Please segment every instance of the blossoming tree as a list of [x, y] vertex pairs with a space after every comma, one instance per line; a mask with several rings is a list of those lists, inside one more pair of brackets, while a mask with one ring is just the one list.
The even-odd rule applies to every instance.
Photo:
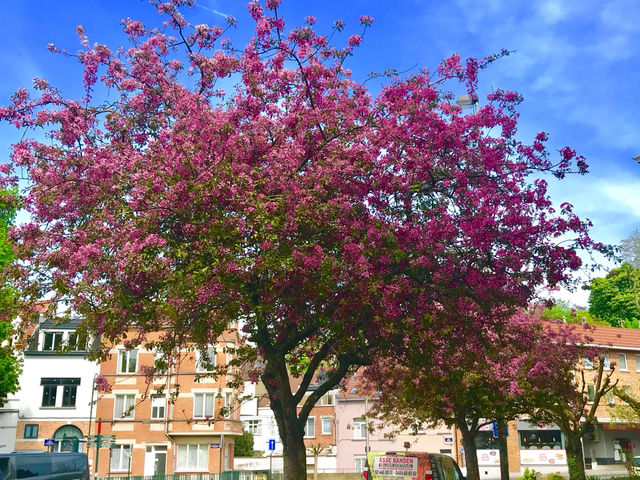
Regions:
[[[561, 283], [581, 263], [574, 249], [592, 247], [585, 225], [565, 204], [559, 213], [552, 208], [543, 179], [527, 180], [531, 172], [552, 171], [558, 176], [587, 165], [567, 147], [555, 162], [545, 150], [546, 133], [541, 132], [530, 146], [515, 139], [518, 94], [496, 90], [477, 113], [465, 115], [444, 90], [446, 82], [460, 82], [474, 97], [478, 70], [496, 58], [462, 61], [457, 55], [445, 60], [435, 72], [424, 70], [405, 78], [395, 77], [374, 97], [343, 65], [363, 38], [353, 34], [340, 49], [313, 30], [313, 17], [304, 26], [288, 29], [278, 14], [278, 0], [248, 3], [256, 25], [255, 35], [241, 51], [229, 46], [220, 27], [189, 24], [179, 11], [188, 1], [175, 0], [157, 5], [168, 21], [158, 30], [129, 19], [123, 23], [132, 44], [116, 51], [102, 45], [90, 46], [82, 28], [79, 33], [84, 49], [76, 55], [84, 67], [85, 97], [68, 100], [44, 80], [35, 80], [36, 97], [20, 89], [0, 117], [20, 128], [46, 130], [51, 140], [25, 139], [14, 146], [4, 183], [16, 182], [14, 172], [24, 172], [30, 182], [23, 193], [31, 221], [13, 230], [19, 262], [10, 272], [26, 303], [46, 296], [84, 317], [86, 327], [108, 342], [122, 340], [131, 329], [138, 333], [125, 341], [131, 347], [143, 343], [168, 353], [186, 345], [211, 345], [231, 325], [240, 322], [249, 343], [238, 352], [250, 367], [249, 375], [265, 383], [283, 442], [285, 478], [305, 478], [304, 425], [314, 403], [355, 367], [368, 364], [401, 332], [422, 330], [422, 320], [446, 305], [453, 309], [485, 304], [497, 296], [505, 305], [522, 305], [540, 283]], [[316, 370], [326, 369], [326, 381], [304, 398]], [[469, 253], [467, 263], [454, 262], [452, 254], [461, 248]], [[301, 376], [300, 388], [292, 392], [288, 375]], [[160, 341], [149, 342], [147, 332], [164, 331]], [[227, 92], [220, 90], [220, 78], [236, 86]], [[488, 282], [482, 273], [489, 265], [494, 273]], [[366, 28], [374, 21], [365, 15], [359, 21]]]

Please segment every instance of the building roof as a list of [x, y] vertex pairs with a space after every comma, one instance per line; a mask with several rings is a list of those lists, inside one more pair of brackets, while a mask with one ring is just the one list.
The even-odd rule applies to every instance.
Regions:
[[585, 331], [585, 336], [589, 337], [594, 344], [604, 346], [609, 346], [613, 348], [632, 349], [640, 349], [640, 329], [634, 329], [603, 326], [592, 326], [591, 330]]

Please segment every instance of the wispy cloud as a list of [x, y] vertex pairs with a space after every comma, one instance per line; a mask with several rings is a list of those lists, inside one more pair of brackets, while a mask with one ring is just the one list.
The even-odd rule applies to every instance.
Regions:
[[226, 18], [230, 16], [231, 15], [203, 5], [199, 3], [196, 3], [195, 6], [213, 13], [224, 18]]

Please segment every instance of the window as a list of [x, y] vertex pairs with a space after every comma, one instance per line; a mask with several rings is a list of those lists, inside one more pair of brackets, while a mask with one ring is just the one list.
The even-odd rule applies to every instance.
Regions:
[[615, 403], [615, 399], [614, 395], [610, 394], [608, 394], [605, 396], [605, 400], [608, 405], [614, 405]]
[[63, 385], [62, 407], [75, 407], [76, 402], [76, 398], [77, 386], [73, 385]]
[[628, 371], [627, 361], [626, 354], [622, 353], [618, 355], [618, 359], [619, 369], [622, 371]]
[[[41, 385], [43, 386], [42, 407], [54, 407], [58, 406], [65, 407], [75, 407], [77, 386], [80, 385], [80, 378], [49, 378], [43, 377], [41, 380]], [[61, 405], [57, 405], [56, 403], [58, 396], [57, 394], [59, 385], [62, 387], [62, 400]]]
[[424, 427], [424, 425], [420, 423], [415, 423], [411, 428], [413, 435], [422, 435], [426, 433]]
[[334, 405], [334, 396], [332, 393], [328, 393], [321, 397], [320, 401], [320, 405], [326, 406], [330, 406]]
[[27, 439], [31, 439], [38, 438], [38, 433], [39, 425], [37, 424], [26, 424], [24, 429], [24, 433], [23, 438]]
[[80, 335], [76, 333], [70, 333], [68, 339], [69, 349], [72, 351], [82, 351], [86, 350], [87, 340], [86, 335]]
[[363, 418], [356, 418], [353, 422], [354, 435], [353, 438], [362, 440], [366, 439], [366, 420]]
[[520, 449], [544, 450], [555, 449], [555, 450], [564, 448], [563, 439], [560, 430], [519, 430], [518, 433], [520, 445]]
[[154, 366], [156, 374], [167, 374], [167, 361], [164, 356], [164, 352], [157, 351], [154, 355]]
[[118, 373], [136, 373], [137, 371], [138, 350], [120, 350], [118, 360]]
[[354, 456], [354, 468], [356, 473], [358, 473], [362, 472], [366, 470], [366, 457], [364, 456]]
[[332, 421], [331, 417], [323, 417], [322, 420], [321, 427], [322, 435], [330, 435], [332, 430]]
[[55, 407], [56, 403], [57, 385], [43, 385], [42, 407]]
[[610, 368], [610, 361], [609, 356], [608, 354], [604, 354], [601, 356], [601, 360], [603, 364], [603, 369], [605, 370], [609, 370]]
[[305, 427], [304, 433], [304, 437], [307, 438], [311, 438], [315, 437], [315, 417], [308, 417], [307, 420]]
[[111, 451], [110, 468], [112, 472], [116, 471], [125, 472], [130, 471], [131, 463], [131, 445], [116, 445]]
[[208, 471], [208, 456], [209, 444], [179, 444], [177, 447], [177, 459], [176, 470], [181, 471], [191, 471], [195, 470], [204, 471]]
[[261, 434], [261, 430], [262, 422], [259, 418], [255, 420], [246, 420], [244, 423], [244, 430], [251, 434], [255, 436], [260, 436]]
[[622, 388], [623, 393], [627, 395], [631, 395], [631, 387], [628, 385], [623, 385]]
[[115, 395], [114, 410], [114, 419], [134, 419], [134, 414], [135, 394], [122, 394], [120, 395]]
[[165, 396], [152, 396], [151, 401], [151, 419], [165, 419]]
[[58, 347], [62, 341], [63, 333], [61, 332], [45, 332], [44, 334], [43, 351], [55, 351]]
[[588, 384], [587, 387], [587, 396], [588, 402], [592, 403], [595, 399], [595, 385], [591, 384]]
[[587, 369], [593, 369], [593, 363], [591, 358], [585, 357], [584, 360], [584, 368]]
[[225, 417], [229, 418], [230, 416], [231, 418], [232, 410], [232, 405], [231, 398], [232, 394], [230, 392], [226, 392], [225, 395], [225, 405], [224, 403], [225, 411]]
[[214, 406], [215, 398], [215, 393], [196, 393], [194, 396], [194, 409], [193, 418], [215, 418], [215, 404]]
[[210, 372], [214, 371], [217, 363], [217, 358], [216, 351], [214, 347], [209, 347], [204, 351], [196, 350], [196, 372], [202, 373], [205, 372]]

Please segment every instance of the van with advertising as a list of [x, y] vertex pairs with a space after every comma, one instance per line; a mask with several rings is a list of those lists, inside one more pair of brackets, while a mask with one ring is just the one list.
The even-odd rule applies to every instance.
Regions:
[[366, 480], [466, 480], [455, 461], [451, 457], [441, 454], [417, 452], [400, 452], [369, 452], [367, 456], [367, 471]]
[[10, 453], [0, 453], [0, 480], [17, 480], [26, 479], [49, 480], [89, 480], [88, 458], [86, 453], [68, 452], [14, 452]]

